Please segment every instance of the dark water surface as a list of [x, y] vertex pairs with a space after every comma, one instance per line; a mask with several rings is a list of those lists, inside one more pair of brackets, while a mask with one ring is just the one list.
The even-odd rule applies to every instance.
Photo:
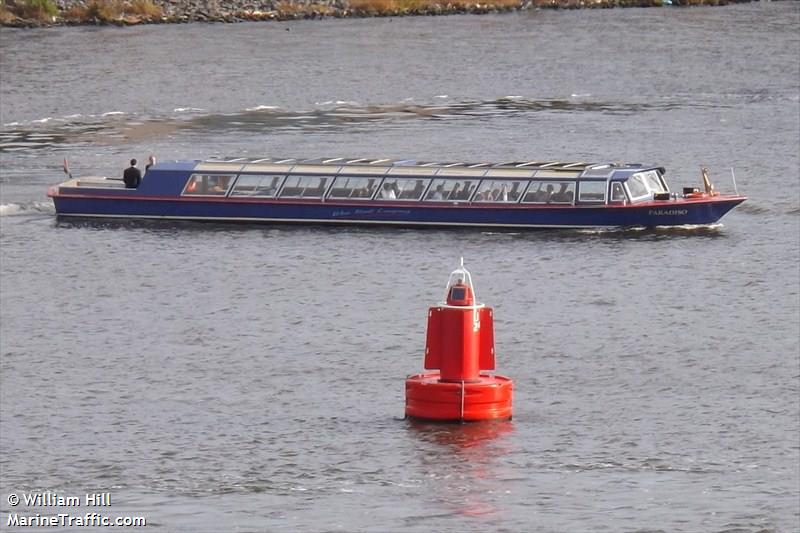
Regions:
[[[247, 531], [564, 531], [794, 532], [800, 528], [800, 194], [800, 7], [793, 1], [715, 8], [537, 12], [503, 15], [246, 24], [2, 30], [0, 162], [0, 529], [6, 530], [9, 513], [55, 515], [65, 508], [9, 506], [7, 495], [49, 491], [68, 496], [110, 491], [114, 503], [101, 514], [147, 516], [147, 531], [190, 532]], [[674, 187], [699, 183], [699, 165], [709, 165], [719, 188], [731, 191], [730, 167], [748, 201], [711, 228], [650, 231], [545, 231], [517, 233], [71, 221], [56, 221], [44, 191], [60, 179], [59, 162], [69, 156], [74, 173], [120, 174], [127, 159], [153, 153], [162, 159], [261, 155], [382, 157], [482, 161], [532, 159], [643, 161], [666, 165]], [[516, 380], [513, 422], [460, 426], [413, 424], [403, 419], [405, 376], [421, 370], [427, 307], [439, 301], [448, 275], [462, 255], [473, 273], [479, 298], [495, 308], [499, 372]]]

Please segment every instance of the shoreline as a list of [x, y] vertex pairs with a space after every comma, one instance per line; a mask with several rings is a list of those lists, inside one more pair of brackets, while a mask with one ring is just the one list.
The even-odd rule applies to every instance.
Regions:
[[0, 6], [0, 27], [35, 28], [62, 26], [90, 26], [105, 25], [125, 26], [145, 24], [181, 24], [194, 22], [217, 23], [234, 23], [252, 21], [278, 21], [331, 18], [355, 18], [446, 15], [459, 14], [482, 14], [521, 11], [533, 9], [599, 9], [641, 7], [721, 6], [739, 3], [749, 3], [756, 0], [484, 0], [374, 0], [203, 0], [5, 0]]

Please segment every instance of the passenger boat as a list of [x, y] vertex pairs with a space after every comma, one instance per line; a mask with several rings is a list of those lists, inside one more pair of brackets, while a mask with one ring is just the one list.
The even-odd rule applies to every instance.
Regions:
[[668, 188], [663, 167], [628, 164], [546, 161], [529, 161], [498, 163], [426, 162], [407, 160], [324, 158], [305, 160], [269, 157], [160, 162], [149, 167], [137, 189], [126, 188], [121, 180], [95, 176], [72, 178], [48, 189], [58, 216], [134, 218], [210, 221], [334, 224], [371, 224], [417, 226], [467, 226], [485, 228], [553, 228], [642, 227], [713, 224], [746, 198], [737, 194], [718, 194], [703, 169], [703, 189], [688, 187], [677, 193]]

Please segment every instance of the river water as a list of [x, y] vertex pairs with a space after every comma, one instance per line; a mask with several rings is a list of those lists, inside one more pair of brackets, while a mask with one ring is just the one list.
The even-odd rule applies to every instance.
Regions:
[[[4, 531], [12, 514], [146, 516], [149, 532], [354, 531], [387, 532], [544, 531], [792, 532], [800, 529], [800, 193], [800, 6], [793, 1], [712, 8], [539, 11], [500, 15], [108, 28], [2, 29], [0, 164], [0, 512]], [[498, 232], [72, 221], [57, 220], [44, 192], [61, 178], [60, 161], [68, 156], [74, 174], [120, 175], [128, 159], [152, 154], [164, 159], [270, 155], [292, 157], [346, 156], [478, 161], [534, 159], [652, 162], [666, 166], [673, 187], [699, 184], [699, 165], [708, 165], [719, 189], [737, 189], [751, 198], [714, 227], [675, 230]], [[513, 421], [486, 425], [415, 425], [403, 419], [405, 376], [421, 370], [427, 307], [436, 303], [461, 256], [473, 273], [478, 298], [495, 308], [498, 372], [515, 380]], [[71, 497], [108, 491], [114, 503], [106, 507], [10, 506], [7, 497], [49, 492]]]

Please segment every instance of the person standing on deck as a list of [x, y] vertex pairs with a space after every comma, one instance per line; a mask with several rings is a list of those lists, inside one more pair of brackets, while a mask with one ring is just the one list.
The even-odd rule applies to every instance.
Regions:
[[140, 169], [136, 168], [137, 160], [132, 158], [130, 162], [130, 167], [124, 170], [123, 179], [126, 188], [132, 188], [134, 189], [138, 187], [141, 181], [141, 174]]
[[[136, 168], [137, 160], [131, 158], [130, 165], [124, 172], [123, 179], [126, 188], [138, 188], [141, 182], [142, 178], [141, 172]], [[156, 161], [154, 156], [151, 155], [146, 166], [145, 173], [148, 171], [150, 167], [154, 165]]]

